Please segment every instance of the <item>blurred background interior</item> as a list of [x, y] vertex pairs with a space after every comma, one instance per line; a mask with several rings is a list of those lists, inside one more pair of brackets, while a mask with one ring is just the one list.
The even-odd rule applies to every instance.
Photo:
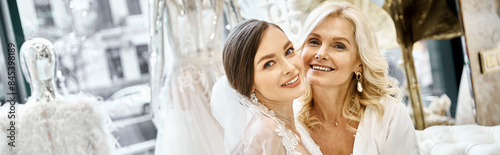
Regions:
[[[69, 94], [81, 92], [89, 93], [102, 98], [101, 106], [107, 110], [115, 125], [119, 127], [113, 134], [121, 145], [119, 154], [153, 154], [157, 130], [151, 120], [150, 102], [151, 98], [150, 79], [150, 46], [148, 1], [142, 0], [21, 0], [13, 1], [1, 0], [0, 37], [0, 102], [5, 103], [7, 90], [6, 59], [8, 43], [14, 43], [18, 49], [26, 39], [41, 37], [52, 41], [58, 54], [57, 84], [62, 94]], [[477, 29], [475, 25], [482, 22], [471, 20], [477, 16], [483, 17], [490, 21], [483, 25], [493, 24], [500, 19], [499, 0], [488, 1], [489, 6], [481, 5], [474, 6], [494, 10], [484, 14], [492, 15], [471, 14], [471, 10], [463, 6], [473, 0], [446, 0], [439, 4], [431, 0], [423, 1], [442, 9], [449, 10], [449, 14], [438, 14], [436, 18], [455, 18], [451, 25], [458, 26], [458, 30], [446, 36], [437, 37], [435, 35], [413, 39], [411, 52], [404, 51], [403, 44], [397, 42], [399, 33], [391, 16], [387, 3], [393, 1], [375, 0], [347, 0], [359, 6], [370, 15], [376, 28], [382, 52], [389, 64], [390, 75], [398, 80], [405, 93], [404, 101], [412, 118], [425, 117], [424, 125], [419, 127], [417, 119], [415, 127], [422, 129], [435, 125], [458, 125], [463, 124], [500, 125], [500, 109], [499, 96], [496, 91], [500, 90], [500, 73], [497, 71], [500, 65], [500, 53], [496, 56], [490, 70], [482, 68], [478, 52], [496, 48], [500, 41], [500, 29], [496, 28]], [[301, 29], [300, 25], [310, 11], [323, 1], [308, 0], [304, 1], [284, 0], [238, 0], [243, 18], [257, 18], [274, 22], [281, 26], [290, 37], [294, 38]], [[420, 95], [412, 95], [408, 81], [405, 64], [409, 60], [413, 61]], [[18, 68], [17, 87], [19, 98], [30, 97], [29, 85], [25, 82]], [[415, 111], [411, 101], [420, 101], [423, 108], [420, 113]], [[406, 33], [425, 33], [423, 29]], [[426, 28], [430, 29], [442, 23], [435, 23]], [[412, 13], [418, 16], [419, 10], [414, 9]], [[487, 43], [475, 44], [483, 40], [477, 38], [483, 38]], [[406, 53], [411, 53], [411, 58], [404, 58]]]

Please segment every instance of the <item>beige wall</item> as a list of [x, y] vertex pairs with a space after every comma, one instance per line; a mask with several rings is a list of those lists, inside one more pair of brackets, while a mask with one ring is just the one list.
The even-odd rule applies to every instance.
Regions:
[[472, 76], [472, 83], [475, 99], [478, 123], [481, 125], [500, 125], [500, 71], [490, 73], [482, 74], [479, 61], [479, 52], [493, 48], [500, 44], [500, 18], [497, 13], [498, 1], [500, 0], [461, 0], [461, 5], [462, 16], [465, 33], [465, 37], [467, 50], [470, 61], [471, 72]]

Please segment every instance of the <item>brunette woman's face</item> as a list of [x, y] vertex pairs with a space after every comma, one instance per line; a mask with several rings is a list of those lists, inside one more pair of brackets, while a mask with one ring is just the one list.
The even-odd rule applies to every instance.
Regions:
[[259, 100], [265, 102], [279, 102], [292, 100], [301, 96], [304, 92], [304, 85], [300, 83], [302, 75], [300, 74], [303, 69], [303, 64], [300, 59], [300, 57], [294, 50], [292, 43], [282, 31], [275, 27], [271, 26], [263, 32], [262, 38], [254, 59], [254, 91]]
[[328, 16], [309, 34], [305, 41], [301, 57], [304, 63], [306, 78], [312, 85], [323, 87], [347, 87], [352, 79], [354, 72], [361, 71], [361, 63], [358, 57], [358, 53], [357, 44], [354, 37], [354, 29], [346, 20], [340, 17], [336, 17]]

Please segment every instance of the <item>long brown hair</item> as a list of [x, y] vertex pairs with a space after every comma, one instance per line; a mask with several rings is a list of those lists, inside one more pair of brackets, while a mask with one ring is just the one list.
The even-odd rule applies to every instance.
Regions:
[[241, 94], [245, 96], [250, 97], [252, 90], [254, 82], [254, 60], [264, 32], [268, 28], [272, 26], [277, 28], [283, 31], [280, 27], [272, 23], [260, 20], [253, 19], [249, 19], [242, 22], [235, 26], [229, 35], [225, 43], [223, 51], [223, 63], [226, 75], [229, 82], [231, 86], [235, 89]]

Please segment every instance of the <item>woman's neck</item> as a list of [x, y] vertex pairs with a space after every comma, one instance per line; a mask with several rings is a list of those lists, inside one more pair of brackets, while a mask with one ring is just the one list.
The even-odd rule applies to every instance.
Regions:
[[343, 103], [345, 102], [347, 93], [347, 86], [346, 88], [340, 87], [322, 87], [312, 85], [313, 96], [314, 108], [318, 113], [316, 113], [326, 121], [337, 121], [342, 115]]
[[264, 103], [260, 102], [263, 104], [271, 110], [273, 110], [275, 113], [277, 118], [281, 120], [288, 126], [293, 129], [295, 129], [294, 121], [293, 104], [293, 100], [289, 100], [291, 101], [277, 102], [273, 102], [275, 103], [270, 102]]
[[258, 98], [260, 103], [266, 106], [268, 109], [273, 110], [276, 115], [277, 118], [283, 121], [286, 125], [287, 126], [294, 130], [295, 130], [294, 119], [293, 104], [293, 100], [281, 101], [272, 101], [267, 99], [260, 95], [256, 93], [257, 98]]

